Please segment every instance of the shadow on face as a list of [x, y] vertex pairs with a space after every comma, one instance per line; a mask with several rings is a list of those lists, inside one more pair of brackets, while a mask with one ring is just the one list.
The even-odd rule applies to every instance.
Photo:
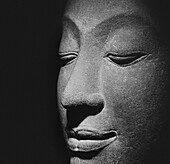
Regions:
[[95, 163], [99, 164], [108, 163], [106, 164], [119, 163], [119, 164], [156, 163], [161, 162], [168, 163], [168, 127], [169, 105], [168, 101], [169, 85], [168, 71], [169, 65], [169, 52], [168, 48], [169, 42], [168, 33], [164, 32], [170, 27], [163, 24], [167, 22], [160, 19], [163, 15], [159, 16], [156, 14], [157, 8], [152, 8], [152, 3], [141, 1], [125, 0], [121, 1], [117, 0], [94, 1], [84, 0], [74, 0], [69, 3], [63, 18], [63, 32], [59, 49], [60, 67], [60, 71], [57, 84], [58, 104], [61, 120], [66, 142], [70, 155], [70, 164], [76, 164]]

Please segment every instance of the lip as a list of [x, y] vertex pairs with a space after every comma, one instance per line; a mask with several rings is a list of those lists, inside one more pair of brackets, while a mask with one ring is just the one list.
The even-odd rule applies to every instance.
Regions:
[[67, 144], [69, 149], [75, 152], [89, 152], [104, 148], [116, 140], [117, 136], [117, 132], [115, 130], [103, 131], [94, 130], [86, 129], [72, 130], [74, 129], [70, 130], [67, 130], [67, 137], [68, 135]]

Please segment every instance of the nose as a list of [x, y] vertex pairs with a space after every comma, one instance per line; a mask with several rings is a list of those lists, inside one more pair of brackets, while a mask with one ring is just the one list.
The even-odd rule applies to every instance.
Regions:
[[95, 93], [96, 94], [92, 94], [82, 95], [76, 94], [66, 98], [65, 96], [62, 102], [63, 107], [67, 110], [67, 128], [70, 129], [78, 126], [86, 118], [91, 115], [96, 115], [101, 112], [104, 107], [104, 100], [101, 94]]
[[87, 65], [79, 63], [78, 62], [71, 74], [64, 91], [61, 99], [61, 103], [63, 107], [67, 110], [67, 122], [68, 126], [72, 126], [70, 127], [76, 126], [82, 122], [85, 118], [91, 115], [96, 115], [101, 112], [104, 107], [104, 97], [101, 91], [101, 90], [100, 70], [99, 66], [92, 64], [93, 65], [88, 64], [90, 63], [89, 61]]
[[89, 114], [89, 115], [93, 115], [98, 113], [103, 109], [104, 105], [104, 99], [102, 95], [98, 93], [88, 94], [78, 94], [79, 93], [72, 95], [72, 94], [68, 97], [65, 96], [62, 100], [62, 104], [65, 109], [70, 110], [78, 110], [79, 112], [83, 112]]

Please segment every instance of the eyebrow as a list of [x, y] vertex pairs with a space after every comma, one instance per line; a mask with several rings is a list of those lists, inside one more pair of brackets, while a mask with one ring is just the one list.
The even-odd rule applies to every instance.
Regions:
[[119, 14], [119, 15], [109, 18], [98, 24], [93, 28], [91, 32], [95, 37], [95, 38], [99, 39], [103, 41], [107, 39], [111, 31], [115, 31], [124, 27], [132, 27], [137, 25], [138, 26], [145, 26], [152, 27], [152, 24], [149, 18], [143, 17], [139, 15], [135, 14]]
[[110, 33], [113, 31], [113, 32], [124, 27], [129, 27], [140, 26], [147, 27], [145, 26], [152, 27], [152, 25], [151, 21], [147, 18], [141, 16], [141, 15], [136, 14], [132, 13], [134, 14], [120, 14], [107, 19], [102, 22], [98, 24], [93, 28], [91, 32], [95, 37], [96, 38], [103, 42], [106, 41]]
[[[104, 41], [107, 39], [111, 31], [115, 31], [124, 27], [128, 27], [137, 25], [140, 26], [144, 26], [153, 27], [151, 20], [147, 17], [146, 16], [144, 17], [138, 14], [134, 13], [124, 13], [114, 16], [113, 16], [101, 22], [94, 27], [89, 33], [91, 33], [97, 40]], [[67, 28], [70, 28], [73, 34], [73, 35], [80, 45], [80, 39], [81, 31], [73, 20], [67, 16], [64, 16], [63, 18], [63, 22], [66, 27], [67, 25]]]
[[70, 28], [71, 33], [72, 31], [73, 36], [76, 40], [77, 41], [78, 41], [79, 46], [80, 44], [80, 33], [81, 33], [78, 27], [72, 19], [66, 16], [63, 16], [63, 26], [65, 27], [66, 26], [69, 30]]

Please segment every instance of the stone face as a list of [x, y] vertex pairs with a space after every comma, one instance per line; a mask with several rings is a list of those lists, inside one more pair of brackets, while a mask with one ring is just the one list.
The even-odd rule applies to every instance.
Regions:
[[[60, 45], [59, 54], [62, 64], [57, 84], [58, 102], [64, 132], [66, 141], [71, 141], [72, 150], [70, 160], [70, 164], [83, 164], [87, 163], [104, 164], [136, 164], [142, 162], [142, 159], [153, 140], [156, 141], [160, 134], [164, 111], [162, 100], [165, 93], [167, 73], [166, 64], [167, 53], [162, 46], [157, 35], [157, 30], [153, 27], [154, 23], [145, 8], [140, 1], [126, 0], [91, 0], [73, 0], [68, 4], [63, 21], [63, 35]], [[112, 143], [109, 141], [116, 136]], [[99, 151], [96, 147], [102, 147]], [[101, 142], [93, 140], [101, 140]]]

